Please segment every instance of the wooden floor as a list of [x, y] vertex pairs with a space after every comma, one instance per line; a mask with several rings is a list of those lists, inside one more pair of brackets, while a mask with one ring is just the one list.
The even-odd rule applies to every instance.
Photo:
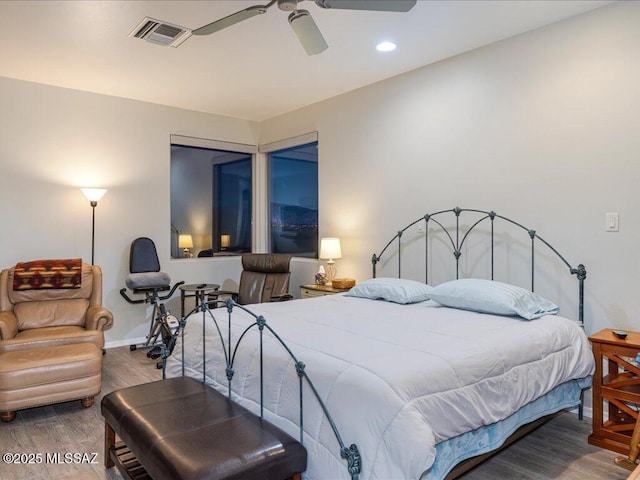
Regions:
[[[100, 396], [93, 407], [84, 410], [78, 401], [20, 411], [14, 421], [8, 424], [0, 422], [0, 453], [42, 454], [43, 464], [8, 465], [0, 460], [0, 480], [63, 480], [122, 479], [115, 469], [104, 470], [103, 446], [104, 424], [100, 412]], [[579, 421], [575, 415], [566, 412], [460, 478], [466, 480], [499, 480], [503, 479], [532, 480], [623, 480], [631, 473], [613, 464], [614, 453], [587, 445], [586, 438], [590, 431], [590, 420]], [[103, 379], [103, 394], [123, 387], [160, 379], [162, 373], [155, 368], [155, 362], [146, 358], [144, 351], [130, 352], [128, 346], [108, 350], [104, 358]], [[46, 463], [46, 454], [88, 454], [82, 460], [96, 463]]]

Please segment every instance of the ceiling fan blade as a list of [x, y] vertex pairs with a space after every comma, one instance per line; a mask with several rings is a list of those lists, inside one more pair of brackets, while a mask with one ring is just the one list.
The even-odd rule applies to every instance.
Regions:
[[263, 6], [261, 5], [255, 5], [247, 8], [192, 31], [192, 35], [208, 35], [214, 33], [260, 14], [264, 14], [270, 5]]
[[376, 11], [397, 12], [407, 12], [413, 8], [416, 4], [418, 0], [315, 0], [315, 3], [322, 8], [331, 9], [341, 9], [364, 10]]
[[288, 19], [291, 26], [299, 41], [308, 55], [315, 55], [320, 53], [327, 49], [328, 45], [318, 27], [308, 11], [304, 10], [297, 10], [289, 15]]

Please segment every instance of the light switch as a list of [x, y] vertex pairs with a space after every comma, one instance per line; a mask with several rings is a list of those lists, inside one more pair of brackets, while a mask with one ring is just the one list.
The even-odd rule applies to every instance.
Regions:
[[617, 213], [606, 213], [606, 231], [609, 232], [618, 232], [619, 230], [619, 214]]

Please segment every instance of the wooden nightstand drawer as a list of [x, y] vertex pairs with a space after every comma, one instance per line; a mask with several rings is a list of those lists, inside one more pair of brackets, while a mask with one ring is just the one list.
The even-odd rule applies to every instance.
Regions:
[[305, 298], [310, 298], [331, 295], [348, 291], [350, 289], [336, 289], [330, 286], [314, 285], [300, 285], [300, 297], [304, 299]]

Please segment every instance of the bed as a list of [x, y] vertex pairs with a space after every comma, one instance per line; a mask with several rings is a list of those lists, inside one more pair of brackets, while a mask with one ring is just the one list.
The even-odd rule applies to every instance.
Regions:
[[[517, 431], [550, 414], [580, 405], [583, 390], [589, 386], [595, 363], [581, 323], [583, 312], [583, 278], [569, 265], [570, 273], [579, 277], [579, 319], [564, 318], [550, 309], [537, 312], [534, 319], [448, 307], [431, 299], [402, 303], [342, 294], [287, 302], [240, 307], [227, 302], [227, 307], [195, 312], [183, 320], [182, 334], [166, 364], [166, 376], [186, 375], [202, 379], [232, 398], [291, 434], [299, 436], [310, 454], [306, 480], [325, 480], [355, 478], [366, 480], [418, 479], [439, 480], [451, 477], [455, 467], [465, 460], [495, 450]], [[377, 275], [383, 254], [394, 241], [373, 258], [374, 280], [363, 285], [387, 284], [392, 291], [418, 295], [423, 293], [416, 280], [393, 279]], [[467, 235], [449, 234], [457, 264], [454, 282], [459, 278], [459, 262]], [[491, 224], [491, 242], [494, 242], [493, 221], [500, 216], [484, 211]], [[541, 240], [533, 230], [526, 230], [532, 241]], [[491, 286], [503, 284], [493, 280], [493, 257], [491, 263]], [[422, 217], [424, 222], [437, 220], [431, 215]], [[402, 244], [398, 241], [397, 256], [401, 258]], [[467, 300], [474, 296], [466, 291], [461, 296]], [[401, 229], [395, 237], [400, 240], [405, 232]], [[481, 299], [488, 297], [481, 289]], [[433, 233], [428, 227], [425, 236]]]

